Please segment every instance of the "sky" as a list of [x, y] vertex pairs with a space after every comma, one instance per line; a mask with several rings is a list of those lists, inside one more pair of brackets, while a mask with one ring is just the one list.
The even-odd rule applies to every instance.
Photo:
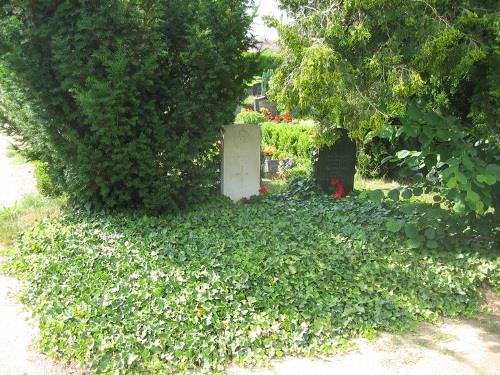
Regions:
[[257, 16], [252, 27], [254, 35], [257, 37], [257, 40], [262, 41], [266, 40], [268, 41], [272, 41], [277, 39], [277, 35], [276, 31], [265, 26], [264, 22], [262, 20], [262, 16], [269, 15], [281, 19], [284, 17], [284, 13], [280, 11], [277, 4], [277, 0], [255, 0], [255, 2], [258, 7], [258, 11]]

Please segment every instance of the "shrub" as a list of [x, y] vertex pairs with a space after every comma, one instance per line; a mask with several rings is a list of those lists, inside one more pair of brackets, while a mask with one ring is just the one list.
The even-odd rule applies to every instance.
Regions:
[[374, 139], [369, 144], [362, 144], [358, 143], [356, 172], [363, 177], [374, 178], [384, 177], [390, 172], [390, 167], [388, 163], [383, 163], [383, 159], [393, 154], [394, 149], [386, 144], [383, 140]]
[[36, 181], [36, 186], [39, 193], [45, 196], [50, 197], [56, 197], [61, 195], [61, 191], [59, 187], [55, 184], [52, 178], [48, 172], [48, 164], [40, 161], [34, 161], [34, 174]]
[[262, 74], [261, 91], [261, 95], [266, 96], [268, 92], [269, 84], [270, 81], [272, 77], [272, 70], [269, 69], [269, 70], [264, 71]]
[[296, 179], [300, 179], [304, 180], [308, 178], [311, 174], [311, 169], [304, 166], [294, 166], [289, 168], [285, 168], [281, 173], [284, 178], [290, 181]]
[[235, 121], [236, 124], [259, 124], [265, 121], [265, 117], [262, 113], [254, 111], [248, 110], [242, 110], [241, 112], [237, 114]]
[[316, 131], [313, 126], [299, 125], [277, 124], [273, 122], [266, 122], [261, 124], [262, 140], [262, 144], [276, 147], [276, 152], [273, 158], [288, 157], [294, 158], [297, 163], [307, 166], [311, 165], [312, 154], [315, 148], [315, 140]]
[[244, 57], [248, 67], [247, 69], [254, 75], [260, 75], [264, 71], [273, 70], [279, 67], [282, 62], [282, 58], [279, 53], [273, 51], [269, 49], [265, 49], [265, 50], [257, 52], [245, 52]]
[[[141, 207], [174, 210], [199, 201], [201, 191], [214, 186], [217, 180], [215, 164], [209, 155], [223, 125], [232, 121], [234, 108], [243, 95], [244, 61], [242, 54], [251, 42], [246, 35], [251, 18], [247, 13], [247, 1], [236, 2], [229, 0], [199, 2], [195, 0], [134, 1], [112, 0], [103, 2], [3, 2], [0, 8], [0, 40], [1, 82], [0, 111], [11, 132], [20, 137], [38, 152], [39, 159], [50, 164], [60, 185], [73, 200], [96, 207]], [[35, 121], [24, 126], [21, 118], [13, 114], [22, 100], [11, 101], [11, 93], [28, 100]]]

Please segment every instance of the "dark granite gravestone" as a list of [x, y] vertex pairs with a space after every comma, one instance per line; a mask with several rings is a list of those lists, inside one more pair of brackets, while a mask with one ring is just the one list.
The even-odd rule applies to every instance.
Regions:
[[272, 116], [276, 116], [277, 114], [277, 108], [275, 104], [267, 99], [265, 96], [261, 96], [254, 99], [254, 111], [260, 112], [259, 111], [263, 108], [267, 108]]
[[260, 82], [255, 84], [251, 87], [251, 91], [250, 95], [256, 96], [260, 95], [261, 91], [261, 84]]
[[331, 192], [332, 187], [330, 183], [332, 179], [338, 179], [342, 184], [346, 194], [353, 190], [356, 159], [356, 147], [355, 142], [350, 139], [345, 129], [340, 129], [341, 133], [341, 137], [337, 141], [332, 147], [323, 147], [319, 152], [314, 168], [315, 177], [317, 182], [322, 189], [327, 192]]

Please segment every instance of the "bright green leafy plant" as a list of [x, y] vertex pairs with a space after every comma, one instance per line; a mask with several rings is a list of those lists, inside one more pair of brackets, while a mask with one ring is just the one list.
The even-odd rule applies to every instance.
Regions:
[[296, 163], [306, 166], [311, 166], [312, 158], [315, 147], [315, 138], [317, 134], [315, 127], [307, 125], [282, 124], [277, 124], [273, 122], [265, 122], [261, 124], [262, 142], [264, 145], [273, 146], [276, 150], [273, 158], [283, 158], [290, 157], [294, 159]]
[[259, 124], [265, 121], [265, 117], [263, 113], [254, 111], [252, 110], [242, 110], [241, 112], [236, 115], [235, 122], [237, 124]]
[[[447, 239], [447, 250], [432, 241], [443, 235], [438, 231], [414, 223], [431, 209], [425, 205], [390, 201], [379, 203], [357, 197], [339, 199], [315, 193], [314, 185], [297, 179], [289, 192], [279, 196], [264, 195], [238, 206], [222, 199], [179, 216], [105, 215], [74, 213], [41, 223], [22, 237], [9, 267], [28, 282], [24, 300], [32, 305], [40, 321], [42, 349], [50, 355], [80, 362], [96, 373], [163, 374], [198, 370], [209, 373], [223, 370], [228, 363], [258, 364], [287, 355], [308, 355], [326, 353], [345, 346], [350, 337], [411, 328], [419, 320], [435, 321], [440, 315], [453, 316], [475, 312], [480, 306], [480, 288], [487, 284], [500, 291], [500, 266], [495, 247], [496, 228], [481, 234], [448, 211], [440, 210], [440, 224], [448, 223], [455, 233]], [[414, 250], [421, 236], [428, 245]]]
[[54, 183], [47, 170], [48, 166], [47, 164], [39, 161], [34, 161], [34, 176], [36, 180], [36, 186], [39, 193], [45, 196], [50, 197], [56, 197], [61, 195], [61, 191], [55, 183]]

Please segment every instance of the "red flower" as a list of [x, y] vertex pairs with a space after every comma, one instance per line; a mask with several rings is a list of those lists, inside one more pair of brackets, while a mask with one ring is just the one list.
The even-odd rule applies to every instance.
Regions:
[[338, 199], [343, 198], [341, 197], [345, 196], [345, 190], [342, 184], [337, 178], [330, 180], [330, 185], [334, 187], [335, 189], [335, 191], [333, 195]]
[[331, 186], [337, 187], [340, 184], [341, 185], [339, 180], [335, 178], [336, 179], [332, 179], [330, 182]]
[[266, 187], [265, 186], [261, 186], [259, 190], [258, 190], [260, 194], [264, 194], [268, 193], [268, 191]]
[[338, 183], [340, 184], [337, 187], [337, 191], [335, 193], [335, 198], [339, 199], [343, 197], [345, 194], [344, 188], [343, 188], [342, 184]]

